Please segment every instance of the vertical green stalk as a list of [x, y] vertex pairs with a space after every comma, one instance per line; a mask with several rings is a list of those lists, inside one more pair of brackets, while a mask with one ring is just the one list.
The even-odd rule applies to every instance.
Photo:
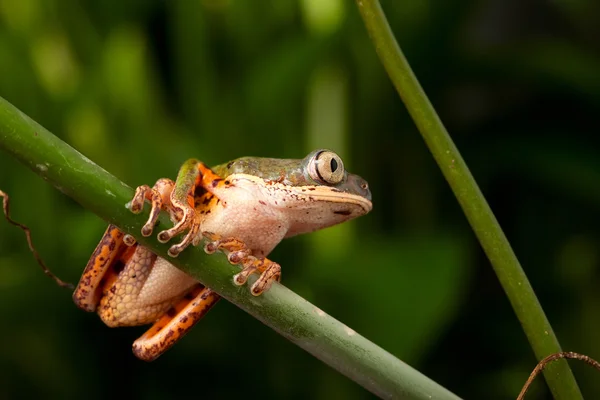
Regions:
[[[464, 161], [412, 71], [398, 44], [395, 39], [380, 5], [377, 0], [357, 0], [357, 4], [375, 48], [387, 72], [436, 161], [458, 200], [468, 220], [492, 265], [506, 293], [538, 360], [552, 353], [561, 352], [561, 347], [527, 278], [501, 228]], [[583, 399], [573, 375], [566, 361], [562, 360], [551, 365], [543, 373], [554, 398], [568, 400]]]

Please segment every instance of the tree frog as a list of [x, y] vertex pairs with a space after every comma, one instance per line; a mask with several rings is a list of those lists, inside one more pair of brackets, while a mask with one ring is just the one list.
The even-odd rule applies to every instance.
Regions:
[[[161, 209], [168, 212], [174, 226], [158, 233], [158, 241], [166, 242], [181, 234], [181, 240], [169, 248], [169, 255], [174, 258], [189, 245], [198, 245], [206, 239], [205, 251], [211, 253], [220, 250], [227, 254], [229, 262], [242, 265], [242, 270], [232, 278], [234, 284], [243, 285], [251, 274], [260, 273], [259, 277], [250, 290], [252, 295], [258, 296], [270, 287], [273, 281], [280, 281], [281, 267], [266, 257], [283, 238], [321, 229], [364, 215], [372, 209], [371, 195], [367, 182], [358, 176], [347, 172], [340, 157], [330, 150], [315, 150], [303, 159], [283, 159], [243, 157], [210, 169], [202, 162], [192, 159], [183, 164], [175, 181], [160, 178], [152, 188], [146, 185], [138, 187], [128, 208], [135, 213], [141, 212], [146, 201], [152, 205], [150, 215], [141, 232], [143, 236], [151, 236]], [[97, 312], [104, 323], [111, 327], [153, 324], [147, 332], [133, 343], [133, 352], [138, 358], [148, 361], [156, 359], [189, 331], [221, 297], [217, 294], [125, 234], [114, 225], [110, 225], [91, 257], [73, 295], [74, 302], [83, 310]]]

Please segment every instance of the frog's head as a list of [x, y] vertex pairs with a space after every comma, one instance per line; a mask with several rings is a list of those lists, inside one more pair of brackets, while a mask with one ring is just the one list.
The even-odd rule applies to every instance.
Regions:
[[245, 186], [249, 193], [260, 194], [262, 201], [288, 218], [289, 226], [288, 236], [320, 229], [346, 221], [368, 213], [372, 209], [371, 194], [367, 182], [359, 176], [347, 172], [341, 158], [332, 151], [321, 149], [312, 152], [303, 159], [284, 159], [243, 157], [214, 168], [217, 174], [237, 181], [238, 186]]

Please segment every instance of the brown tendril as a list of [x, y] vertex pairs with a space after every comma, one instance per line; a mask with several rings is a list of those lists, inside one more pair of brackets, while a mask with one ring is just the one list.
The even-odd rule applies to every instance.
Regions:
[[18, 227], [24, 231], [27, 241], [29, 248], [33, 255], [45, 274], [52, 279], [61, 287], [67, 288], [71, 290], [74, 290], [74, 285], [70, 283], [63, 281], [53, 274], [43, 261], [34, 246], [32, 242], [30, 229], [26, 226], [15, 221], [11, 219], [9, 211], [9, 207], [10, 201], [9, 196], [4, 192], [0, 189], [0, 195], [3, 199], [3, 210], [6, 220], [11, 224]]
[[561, 359], [576, 359], [584, 362], [599, 370], [600, 370], [600, 363], [589, 356], [574, 352], [561, 352], [552, 354], [546, 357], [540, 361], [532, 372], [522, 389], [516, 400], [523, 400], [530, 386], [534, 380], [543, 370], [548, 364], [554, 361]]

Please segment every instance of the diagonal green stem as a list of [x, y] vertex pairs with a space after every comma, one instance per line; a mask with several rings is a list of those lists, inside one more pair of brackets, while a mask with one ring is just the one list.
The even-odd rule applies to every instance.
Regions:
[[[537, 358], [541, 359], [550, 354], [561, 352], [561, 347], [527, 278], [500, 226], [464, 161], [415, 76], [395, 39], [378, 0], [357, 0], [357, 4], [380, 59], [436, 161], [458, 200], [468, 220], [492, 265], [507, 295]], [[555, 398], [567, 400], [582, 399], [580, 391], [568, 364], [564, 359], [548, 367], [543, 374]]]
[[[93, 212], [136, 237], [141, 243], [200, 281], [281, 334], [288, 339], [382, 398], [429, 399], [454, 400], [458, 397], [344, 325], [280, 284], [276, 284], [266, 293], [259, 297], [251, 296], [248, 287], [239, 287], [233, 284], [232, 276], [240, 269], [229, 264], [224, 257], [209, 256], [198, 248], [188, 249], [175, 259], [167, 257], [168, 245], [160, 244], [154, 237], [148, 238], [140, 237], [139, 232], [148, 215], [134, 215], [124, 205], [133, 197], [133, 191], [129, 187], [50, 133], [0, 97], [0, 148], [13, 155], [43, 178]], [[162, 214], [161, 223], [170, 224], [168, 217]]]

